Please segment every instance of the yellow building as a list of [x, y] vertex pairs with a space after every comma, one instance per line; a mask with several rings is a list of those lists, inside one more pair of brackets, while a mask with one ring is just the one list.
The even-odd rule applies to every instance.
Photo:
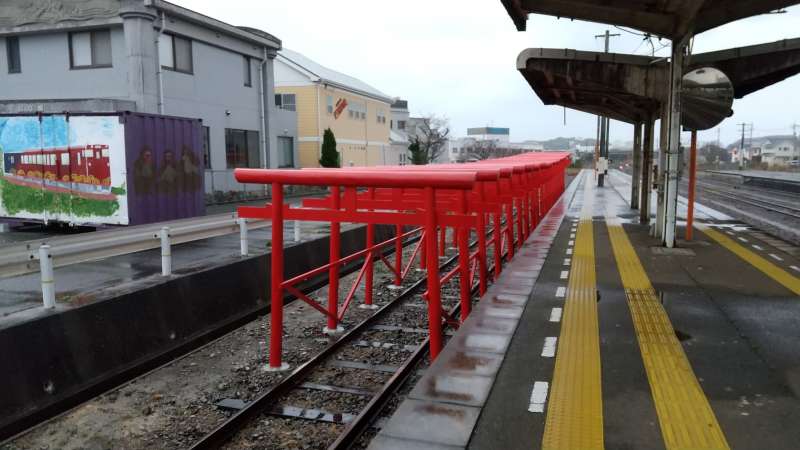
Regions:
[[324, 67], [295, 52], [283, 49], [275, 59], [275, 101], [278, 108], [296, 110], [298, 131], [298, 154], [300, 167], [318, 167], [324, 130], [330, 127], [335, 136], [342, 166], [371, 166], [398, 163], [399, 157], [390, 145], [390, 122], [392, 98], [360, 80]]

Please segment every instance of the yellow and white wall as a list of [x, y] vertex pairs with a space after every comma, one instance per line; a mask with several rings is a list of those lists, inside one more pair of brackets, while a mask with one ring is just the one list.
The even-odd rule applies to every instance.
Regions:
[[[280, 59], [275, 60], [276, 79], [275, 94], [295, 94], [298, 130], [298, 151], [300, 167], [318, 167], [323, 135], [326, 128], [331, 128], [337, 141], [337, 149], [340, 153], [342, 166], [372, 166], [396, 163], [389, 140], [391, 112], [390, 98], [382, 98], [361, 93], [338, 84], [332, 84], [299, 71], [288, 65], [280, 63]], [[340, 99], [347, 100], [347, 105], [336, 118], [334, 112]]]

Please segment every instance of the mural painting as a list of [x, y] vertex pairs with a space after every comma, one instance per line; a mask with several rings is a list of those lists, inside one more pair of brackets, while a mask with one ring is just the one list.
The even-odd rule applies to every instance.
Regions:
[[117, 116], [54, 116], [20, 116], [0, 117], [0, 159], [2, 166], [0, 173], [0, 216], [49, 221], [53, 220], [74, 223], [99, 223], [128, 224], [125, 168], [124, 129]]

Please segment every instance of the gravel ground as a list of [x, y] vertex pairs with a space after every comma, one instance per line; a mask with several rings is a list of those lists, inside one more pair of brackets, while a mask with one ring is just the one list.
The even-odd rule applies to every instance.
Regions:
[[[188, 447], [228, 418], [232, 413], [215, 406], [221, 399], [232, 398], [249, 401], [281, 380], [287, 373], [270, 373], [261, 370], [266, 362], [269, 315], [236, 330], [212, 343], [33, 429], [3, 448], [7, 450], [38, 449], [174, 449]], [[226, 447], [237, 449], [301, 449], [324, 448], [344, 429], [342, 425], [305, 420], [287, 419], [265, 415], [241, 431]], [[325, 319], [302, 302], [296, 301], [284, 307], [284, 360], [295, 367], [322, 351], [332, 340], [321, 333]], [[284, 405], [321, 409], [328, 412], [357, 414], [370, 399], [364, 396], [298, 388], [280, 402]], [[378, 389], [392, 374], [325, 366], [316, 371], [304, 381], [340, 386]], [[346, 345], [334, 355], [335, 359], [381, 364], [400, 365], [412, 354], [401, 347], [388, 349], [355, 344]], [[379, 324], [427, 329], [427, 306], [418, 297], [408, 301], [420, 307], [402, 307], [391, 310]], [[425, 340], [425, 335], [398, 331], [371, 330], [356, 340], [416, 346]], [[375, 303], [382, 306], [399, 293], [385, 288], [394, 279], [382, 263], [375, 264]], [[426, 362], [418, 367], [415, 374], [394, 397], [382, 415], [390, 415], [427, 366]], [[454, 277], [443, 289], [443, 308], [448, 311], [458, 303], [458, 277]], [[351, 307], [342, 323], [348, 329], [367, 318], [373, 311]], [[340, 299], [344, 298], [356, 274], [341, 279]], [[327, 297], [327, 287], [309, 296], [324, 304]], [[425, 274], [412, 271], [403, 285], [407, 287]], [[361, 303], [363, 293], [358, 293], [352, 306]], [[413, 249], [406, 248], [404, 254], [407, 259]]]
[[[269, 319], [268, 315], [244, 326], [203, 347], [112, 391], [83, 404], [33, 429], [4, 446], [3, 450], [42, 449], [174, 449], [187, 447], [228, 418], [231, 413], [214, 406], [219, 401], [226, 398], [236, 398], [248, 401], [278, 382], [287, 373], [269, 373], [261, 370], [266, 361]], [[311, 307], [298, 300], [284, 307], [284, 360], [294, 367], [308, 360], [327, 346], [329, 341], [322, 331], [325, 319]], [[398, 294], [385, 288], [393, 279], [383, 264], [375, 263], [375, 304], [382, 305]], [[373, 311], [355, 307], [364, 296], [358, 293], [343, 322], [344, 327], [350, 327], [371, 315]], [[341, 279], [339, 298], [343, 299], [355, 278], [355, 273]], [[327, 298], [327, 286], [310, 296], [323, 304]], [[403, 286], [409, 285], [423, 274], [411, 273]], [[404, 249], [405, 258], [410, 257], [411, 248]]]

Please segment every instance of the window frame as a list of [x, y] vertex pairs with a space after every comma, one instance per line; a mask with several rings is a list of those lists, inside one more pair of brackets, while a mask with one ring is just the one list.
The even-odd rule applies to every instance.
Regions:
[[[9, 74], [17, 74], [22, 72], [21, 61], [21, 52], [20, 45], [19, 36], [6, 36], [5, 39], [6, 48], [7, 68]], [[16, 61], [16, 66], [12, 68], [12, 47], [15, 51]]]
[[[68, 32], [68, 46], [69, 54], [70, 70], [78, 70], [104, 68], [113, 68], [113, 49], [111, 32], [111, 28], [99, 28], [97, 29], [93, 29], [81, 31]], [[73, 36], [77, 34], [82, 34], [85, 33], [89, 33], [89, 45], [90, 57], [93, 62], [89, 65], [75, 65], [74, 56]], [[104, 31], [108, 33], [109, 45], [109, 52], [110, 62], [107, 64], [95, 64], [94, 59], [94, 42], [93, 37], [95, 33]]]
[[252, 69], [251, 58], [246, 55], [242, 55], [243, 57], [244, 87], [253, 87], [252, 76]]
[[[297, 99], [295, 93], [275, 93], [275, 105], [276, 109], [279, 109], [287, 111], [296, 112], [297, 110]], [[286, 103], [285, 100], [286, 96], [291, 96], [295, 102], [292, 103]], [[285, 105], [292, 105], [291, 110], [284, 107]]]
[[[262, 164], [260, 150], [260, 138], [259, 131], [255, 130], [240, 129], [234, 128], [225, 128], [225, 147], [226, 169], [245, 168], [260, 168]], [[239, 158], [235, 154], [233, 160], [233, 165], [231, 165], [231, 160], [228, 153], [229, 143], [229, 136], [233, 137], [234, 133], [243, 136], [244, 165], [238, 165]], [[251, 153], [254, 153], [256, 161], [250, 161]], [[254, 139], [252, 143], [255, 147], [251, 148], [250, 138]]]
[[[171, 40], [172, 61], [173, 65], [171, 66], [165, 65], [159, 60], [160, 68], [184, 74], [194, 75], [193, 40], [179, 35], [168, 33], [164, 33], [165, 36], [169, 36]], [[180, 39], [188, 42], [189, 46], [189, 70], [179, 69], [177, 65], [176, 45], [175, 40]]]

